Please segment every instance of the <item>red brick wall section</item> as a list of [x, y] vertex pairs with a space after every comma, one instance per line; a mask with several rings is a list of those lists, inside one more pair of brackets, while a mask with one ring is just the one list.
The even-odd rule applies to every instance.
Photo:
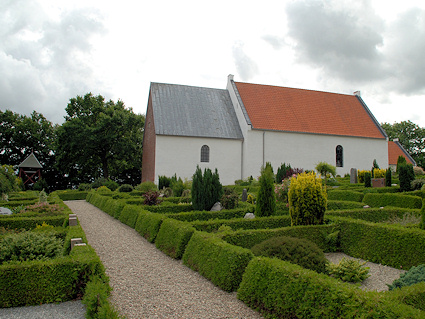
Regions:
[[151, 97], [149, 96], [147, 111], [143, 141], [142, 169], [142, 182], [149, 181], [154, 181], [155, 177], [155, 156], [156, 140], [154, 120]]

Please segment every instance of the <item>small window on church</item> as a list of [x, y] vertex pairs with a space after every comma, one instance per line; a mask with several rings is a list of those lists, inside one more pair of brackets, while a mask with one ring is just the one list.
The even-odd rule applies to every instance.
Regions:
[[209, 147], [207, 145], [203, 145], [201, 148], [201, 162], [209, 162]]
[[340, 145], [339, 144], [336, 148], [336, 167], [343, 167], [343, 147]]

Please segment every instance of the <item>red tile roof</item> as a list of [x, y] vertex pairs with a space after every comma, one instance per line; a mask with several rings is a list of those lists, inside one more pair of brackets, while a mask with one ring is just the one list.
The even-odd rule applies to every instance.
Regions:
[[260, 129], [336, 135], [378, 138], [386, 138], [377, 125], [379, 125], [371, 116], [356, 96], [282, 87], [235, 82], [235, 83], [254, 129]]
[[388, 144], [388, 161], [389, 165], [397, 165], [397, 161], [399, 156], [401, 155], [401, 156], [405, 157], [408, 164], [414, 164], [410, 159], [399, 146], [398, 144], [392, 141], [389, 141]]

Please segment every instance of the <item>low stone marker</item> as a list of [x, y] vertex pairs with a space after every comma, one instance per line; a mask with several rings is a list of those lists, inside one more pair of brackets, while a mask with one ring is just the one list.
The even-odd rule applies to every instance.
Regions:
[[4, 207], [0, 207], [0, 215], [11, 215], [14, 213], [8, 208]]
[[350, 173], [350, 183], [352, 184], [356, 184], [358, 181], [357, 173], [357, 169], [353, 168], [351, 168]]
[[385, 178], [372, 178], [372, 187], [376, 188], [385, 187]]
[[71, 217], [70, 215], [69, 220], [69, 226], [77, 226], [78, 224], [77, 217]]
[[71, 250], [73, 249], [75, 245], [81, 244], [83, 243], [82, 238], [72, 238], [71, 241]]
[[242, 194], [242, 202], [246, 202], [247, 200], [247, 189], [244, 188]]
[[256, 216], [252, 213], [246, 213], [244, 217], [246, 219], [254, 219], [255, 217]]
[[216, 202], [213, 206], [210, 211], [219, 211], [223, 209], [221, 204], [220, 202]]

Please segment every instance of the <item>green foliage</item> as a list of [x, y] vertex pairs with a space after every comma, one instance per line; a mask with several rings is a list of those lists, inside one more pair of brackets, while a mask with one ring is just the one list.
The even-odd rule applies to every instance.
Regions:
[[203, 175], [201, 170], [198, 165], [192, 179], [192, 187], [191, 191], [192, 197], [192, 205], [195, 210], [210, 210], [215, 203], [219, 201], [223, 193], [223, 189], [221, 184], [219, 180], [219, 174], [216, 168], [214, 175], [209, 168], [205, 169]]
[[154, 242], [159, 231], [161, 225], [163, 221], [166, 217], [164, 215], [147, 212], [141, 212], [138, 216], [135, 226], [135, 230], [142, 236], [150, 242]]
[[341, 210], [354, 209], [363, 208], [364, 204], [357, 202], [346, 201], [328, 200], [327, 203], [327, 211], [337, 210]]
[[45, 191], [44, 190], [44, 189], [40, 191], [39, 194], [39, 203], [47, 203], [47, 199], [48, 197]]
[[392, 183], [392, 171], [391, 167], [387, 169], [385, 173], [385, 179], [386, 187], [391, 187]]
[[413, 167], [410, 163], [406, 165], [401, 165], [398, 169], [400, 184], [400, 191], [404, 192], [412, 190], [411, 189], [411, 182], [414, 180], [415, 176], [413, 171]]
[[133, 190], [133, 186], [128, 184], [125, 184], [121, 185], [118, 189], [119, 192], [132, 192]]
[[358, 289], [354, 289], [347, 283], [339, 282], [335, 279], [278, 259], [272, 259], [265, 257], [256, 257], [248, 264], [238, 291], [237, 297], [251, 307], [260, 311], [265, 318], [419, 318], [423, 314], [418, 310], [386, 298], [382, 295], [371, 292], [365, 292]]
[[405, 273], [401, 274], [399, 279], [394, 280], [392, 284], [388, 286], [390, 291], [396, 288], [401, 288], [405, 286], [410, 286], [421, 282], [425, 282], [425, 264], [421, 264], [416, 267], [414, 266], [409, 269], [410, 270]]
[[91, 184], [87, 183], [80, 183], [78, 187], [78, 191], [90, 191], [92, 189]]
[[325, 184], [326, 186], [327, 176], [329, 174], [334, 177], [336, 176], [336, 167], [332, 165], [325, 162], [319, 162], [315, 167], [318, 172], [325, 178]]
[[270, 216], [274, 214], [276, 210], [276, 199], [274, 191], [274, 175], [273, 170], [271, 165], [268, 161], [265, 166], [261, 170], [261, 175], [259, 179], [260, 187], [257, 196], [255, 215], [259, 217]]
[[316, 177], [315, 172], [310, 173], [305, 173], [299, 174], [296, 178], [292, 178], [288, 195], [289, 203], [289, 211], [292, 221], [292, 225], [309, 225], [322, 224], [324, 219], [324, 214], [326, 210], [326, 206], [327, 196], [325, 191], [322, 186], [321, 179]]
[[183, 180], [180, 178], [179, 178], [175, 180], [172, 180], [171, 185], [170, 184], [174, 196], [179, 197], [181, 196], [185, 188], [185, 186]]
[[367, 171], [364, 174], [364, 180], [365, 186], [366, 188], [370, 188], [372, 186], [371, 181], [371, 172]]
[[415, 284], [411, 286], [405, 286], [399, 289], [394, 289], [388, 292], [387, 296], [394, 300], [393, 303], [402, 303], [424, 311], [425, 311], [425, 282], [420, 282], [422, 283]]
[[160, 193], [157, 191], [148, 191], [142, 196], [145, 198], [144, 203], [144, 205], [150, 205], [148, 206], [158, 205], [161, 201], [160, 197], [159, 199]]
[[326, 217], [333, 216], [345, 217], [349, 218], [362, 220], [377, 223], [388, 223], [390, 220], [403, 219], [406, 214], [411, 214], [415, 216], [419, 216], [418, 210], [411, 211], [411, 209], [401, 208], [389, 207], [387, 208], [373, 208], [363, 209], [365, 208], [357, 209], [353, 209], [342, 211], [332, 211], [328, 210], [326, 213]]
[[407, 195], [395, 193], [387, 194], [389, 193], [368, 193], [363, 197], [363, 202], [371, 207], [382, 207], [389, 206], [407, 208], [416, 209], [420, 209], [422, 205], [422, 199], [417, 196]]
[[407, 165], [407, 161], [405, 157], [401, 155], [400, 154], [397, 160], [396, 172], [398, 173], [400, 172], [399, 170], [400, 166]]
[[118, 218], [121, 222], [135, 229], [135, 225], [137, 220], [139, 216], [139, 213], [143, 211], [142, 207], [133, 205], [125, 205], [121, 211]]
[[23, 233], [7, 235], [0, 242], [0, 263], [32, 260], [43, 260], [56, 257], [62, 252], [63, 241], [49, 234], [26, 232]]
[[47, 191], [49, 190], [49, 186], [47, 182], [44, 178], [39, 178], [34, 184], [32, 188], [34, 190], [38, 191], [47, 190]]
[[151, 191], [157, 191], [158, 189], [154, 183], [155, 182], [150, 181], [146, 181], [136, 186], [135, 189], [136, 190], [141, 192], [144, 193]]
[[250, 250], [228, 244], [215, 236], [208, 233], [195, 231], [193, 234], [187, 246], [182, 259], [185, 265], [196, 271], [222, 289], [227, 292], [235, 291], [239, 286], [242, 279], [242, 275], [249, 261], [254, 257]]
[[167, 217], [183, 221], [190, 221], [188, 222], [199, 220], [203, 221], [207, 220], [216, 219], [227, 219], [240, 218], [244, 217], [247, 211], [237, 208], [232, 210], [210, 211], [195, 211], [185, 212], [174, 214], [172, 213], [167, 215]]
[[384, 178], [386, 173], [386, 170], [384, 169], [374, 168], [373, 171], [373, 178]]
[[417, 178], [419, 179], [414, 179], [411, 183], [411, 189], [414, 190], [421, 190], [422, 188], [425, 184], [425, 179], [421, 178]]
[[56, 191], [56, 193], [62, 201], [73, 200], [81, 200], [86, 199], [88, 192], [89, 191], [71, 190], [67, 190], [63, 191]]
[[10, 165], [3, 165], [1, 166], [0, 167], [0, 194], [7, 194], [11, 192], [17, 191], [19, 190], [18, 179], [14, 173], [13, 167]]
[[284, 162], [277, 170], [275, 182], [279, 184], [292, 173], [292, 170], [290, 164], [286, 165]]
[[371, 276], [367, 274], [369, 271], [369, 267], [364, 267], [366, 262], [361, 263], [357, 260], [353, 259], [348, 259], [343, 257], [338, 264], [334, 264], [330, 263], [327, 268], [328, 272], [331, 276], [342, 280], [342, 281], [355, 283], [364, 281], [367, 278]]
[[155, 240], [156, 247], [171, 257], [177, 259], [181, 259], [185, 250], [186, 246], [195, 230], [195, 229], [187, 223], [167, 218], [162, 223], [159, 231]]
[[233, 209], [237, 207], [239, 197], [235, 190], [232, 188], [224, 187], [224, 192], [222, 196], [220, 201], [224, 208], [227, 209]]
[[419, 226], [419, 228], [425, 230], [425, 200], [424, 198], [422, 202], [421, 215], [421, 220]]
[[256, 256], [273, 257], [288, 261], [292, 263], [297, 264], [305, 268], [314, 270], [323, 274], [326, 270], [327, 261], [323, 252], [318, 246], [309, 240], [283, 236], [281, 237], [277, 237], [271, 238], [253, 246], [251, 250]]
[[348, 201], [355, 202], [362, 202], [364, 195], [364, 194], [359, 192], [348, 190], [331, 190], [333, 191], [328, 191], [327, 196], [328, 200]]

